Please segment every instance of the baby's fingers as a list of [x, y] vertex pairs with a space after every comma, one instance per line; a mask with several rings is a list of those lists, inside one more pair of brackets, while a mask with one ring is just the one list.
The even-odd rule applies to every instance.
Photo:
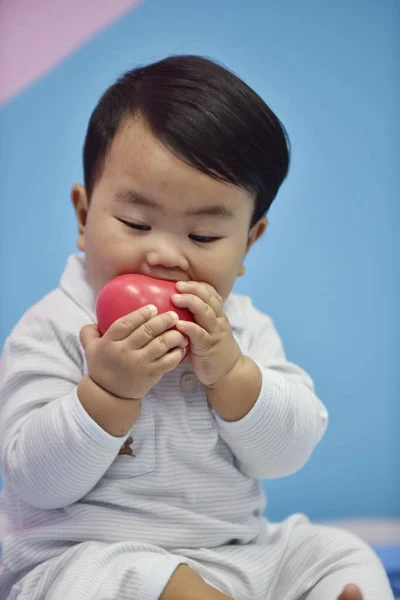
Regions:
[[135, 330], [157, 314], [157, 308], [152, 305], [147, 305], [119, 319], [112, 324], [104, 335], [103, 337], [111, 341], [120, 341], [125, 339], [131, 335]]

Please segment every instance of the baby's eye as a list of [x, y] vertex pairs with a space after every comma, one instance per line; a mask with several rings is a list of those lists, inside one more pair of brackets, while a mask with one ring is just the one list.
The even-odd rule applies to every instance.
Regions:
[[210, 236], [203, 236], [191, 234], [190, 233], [189, 237], [191, 240], [202, 243], [210, 243], [216, 241], [221, 238]]
[[118, 219], [120, 222], [133, 229], [141, 231], [149, 231], [151, 228], [148, 226], [130, 222], [126, 221], [122, 219]]

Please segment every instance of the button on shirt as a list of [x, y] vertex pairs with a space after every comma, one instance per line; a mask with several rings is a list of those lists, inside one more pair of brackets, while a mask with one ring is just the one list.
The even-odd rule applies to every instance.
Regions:
[[180, 388], [182, 392], [190, 392], [196, 390], [196, 389], [200, 384], [200, 382], [194, 372], [187, 372], [183, 374], [182, 375], [180, 379]]

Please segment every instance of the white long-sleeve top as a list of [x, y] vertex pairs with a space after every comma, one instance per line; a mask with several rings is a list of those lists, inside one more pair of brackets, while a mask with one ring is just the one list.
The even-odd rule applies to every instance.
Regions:
[[[262, 387], [256, 403], [247, 415], [237, 422], [225, 422], [213, 411], [207, 401], [205, 391], [187, 361], [162, 378], [143, 400], [140, 417], [125, 438], [112, 436], [101, 428], [85, 411], [77, 395], [78, 384], [87, 371], [84, 353], [79, 340], [80, 328], [95, 321], [95, 298], [87, 281], [83, 255], [73, 255], [69, 260], [59, 286], [29, 310], [21, 319], [6, 342], [0, 365], [0, 461], [4, 482], [2, 506], [9, 522], [8, 532], [3, 541], [3, 563], [16, 579], [36, 565], [90, 539], [111, 543], [133, 540], [166, 549], [181, 548], [214, 548], [231, 543], [257, 543], [261, 536], [265, 499], [259, 479], [286, 476], [302, 467], [323, 435], [327, 421], [327, 411], [314, 393], [312, 381], [304, 371], [287, 361], [279, 338], [270, 319], [254, 308], [248, 297], [231, 294], [224, 307], [241, 350], [258, 364], [262, 374]], [[133, 438], [132, 455], [118, 454], [128, 435]]]

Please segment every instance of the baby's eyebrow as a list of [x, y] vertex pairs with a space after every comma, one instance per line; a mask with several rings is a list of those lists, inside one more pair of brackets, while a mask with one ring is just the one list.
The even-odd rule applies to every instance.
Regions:
[[224, 219], [231, 219], [235, 216], [232, 211], [226, 207], [222, 205], [213, 205], [211, 206], [206, 206], [186, 212], [187, 216], [215, 216]]
[[[132, 190], [127, 190], [125, 191], [119, 192], [114, 195], [114, 201], [121, 201], [130, 203], [152, 209], [160, 212], [164, 211], [164, 207], [160, 204], [137, 193]], [[205, 206], [186, 211], [186, 216], [213, 216], [227, 220], [234, 218], [234, 213], [227, 207], [221, 204], [217, 204], [213, 205]]]

